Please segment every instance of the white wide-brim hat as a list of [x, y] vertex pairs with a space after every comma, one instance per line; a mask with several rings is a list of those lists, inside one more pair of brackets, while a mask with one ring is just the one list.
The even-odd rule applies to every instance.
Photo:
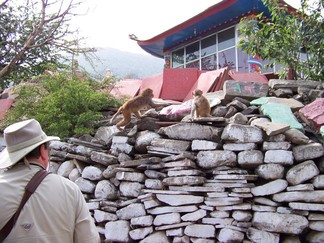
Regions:
[[47, 136], [42, 129], [38, 121], [34, 119], [27, 120], [12, 124], [5, 129], [3, 134], [6, 145], [6, 147], [0, 154], [0, 170], [11, 166], [17, 163], [23, 158], [30, 152], [40, 145], [49, 141], [56, 140], [60, 140], [60, 138], [55, 136]]

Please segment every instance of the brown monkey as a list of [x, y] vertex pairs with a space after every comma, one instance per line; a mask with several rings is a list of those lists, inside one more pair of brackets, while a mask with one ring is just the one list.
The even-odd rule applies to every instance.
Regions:
[[211, 112], [210, 104], [205, 96], [203, 96], [203, 92], [201, 90], [197, 89], [192, 92], [193, 97], [191, 112], [191, 118], [204, 117], [209, 117]]
[[149, 106], [153, 108], [159, 106], [153, 102], [152, 99], [154, 97], [153, 90], [149, 88], [148, 88], [143, 91], [141, 95], [139, 95], [128, 101], [123, 104], [113, 116], [110, 121], [111, 124], [114, 121], [118, 114], [122, 113], [123, 117], [123, 119], [117, 123], [117, 128], [122, 131], [121, 127], [128, 125], [131, 121], [131, 117], [132, 113], [139, 119], [142, 117], [139, 111], [145, 107]]

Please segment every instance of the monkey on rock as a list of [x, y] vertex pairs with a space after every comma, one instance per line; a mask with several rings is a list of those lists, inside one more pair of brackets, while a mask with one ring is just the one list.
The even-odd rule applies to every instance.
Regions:
[[191, 110], [191, 119], [197, 118], [200, 117], [210, 117], [211, 115], [211, 108], [209, 103], [207, 99], [203, 94], [203, 92], [199, 89], [197, 89], [192, 92], [193, 98]]
[[141, 115], [140, 110], [148, 106], [154, 108], [160, 106], [156, 104], [152, 100], [154, 96], [153, 91], [153, 90], [149, 88], [146, 88], [142, 93], [142, 94], [135, 97], [129, 100], [123, 104], [113, 116], [110, 121], [111, 124], [114, 121], [118, 114], [122, 113], [123, 117], [123, 119], [117, 123], [117, 129], [122, 130], [121, 126], [122, 127], [127, 126], [131, 121], [131, 115], [133, 114], [139, 119], [141, 119]]

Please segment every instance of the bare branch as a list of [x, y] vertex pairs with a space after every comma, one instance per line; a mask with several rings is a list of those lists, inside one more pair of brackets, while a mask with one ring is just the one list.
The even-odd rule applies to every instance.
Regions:
[[[21, 65], [19, 61], [24, 59], [27, 53], [45, 46], [49, 48], [56, 48], [70, 52], [84, 52], [89, 49], [76, 48], [72, 46], [73, 42], [69, 41], [62, 42], [62, 40], [72, 33], [65, 24], [72, 19], [68, 17], [77, 15], [71, 12], [77, 5], [81, 4], [81, 0], [75, 3], [74, 0], [69, 0], [69, 3], [65, 0], [39, 0], [41, 4], [41, 7], [38, 14], [33, 7], [34, 12], [27, 8], [26, 9], [27, 11], [23, 18], [22, 24], [27, 24], [27, 26], [22, 28], [27, 33], [30, 29], [30, 33], [26, 37], [19, 33], [17, 39], [12, 41], [7, 47], [2, 50], [1, 55], [2, 57], [6, 56], [6, 62], [2, 64], [0, 71], [0, 78], [6, 76], [15, 69], [17, 65]], [[27, 0], [27, 4], [30, 2], [34, 8], [36, 0]], [[0, 6], [6, 4], [10, 0], [4, 0]], [[15, 50], [14, 55], [10, 54], [9, 50]], [[52, 10], [52, 14], [50, 9], [55, 7], [55, 11]], [[9, 45], [15, 47], [14, 49], [8, 47]], [[11, 37], [7, 36], [8, 40]]]

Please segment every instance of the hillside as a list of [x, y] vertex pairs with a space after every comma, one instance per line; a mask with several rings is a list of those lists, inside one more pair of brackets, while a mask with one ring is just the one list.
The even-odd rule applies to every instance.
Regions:
[[78, 58], [79, 65], [83, 68], [88, 72], [93, 75], [100, 78], [104, 77], [109, 69], [112, 75], [119, 79], [127, 77], [128, 78], [139, 78], [139, 79], [161, 73], [163, 69], [164, 60], [153, 56], [147, 55], [138, 54], [127, 52], [112, 48], [99, 48], [96, 53], [98, 60], [94, 60], [94, 68], [90, 64], [83, 56]]

